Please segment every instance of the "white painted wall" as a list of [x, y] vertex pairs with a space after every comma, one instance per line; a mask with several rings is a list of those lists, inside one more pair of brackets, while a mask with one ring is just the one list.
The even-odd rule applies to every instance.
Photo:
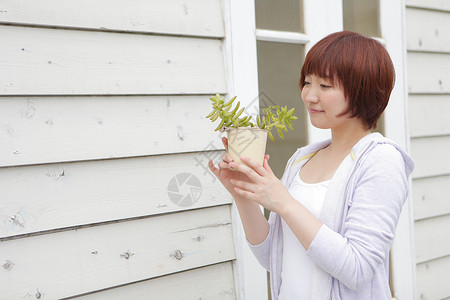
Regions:
[[[206, 172], [207, 158], [218, 159], [221, 147], [213, 124], [206, 119], [211, 94], [227, 92], [228, 58], [224, 51], [225, 32], [222, 1], [196, 0], [136, 1], [131, 5], [124, 1], [57, 1], [6, 0], [0, 3], [0, 176], [0, 299], [40, 298], [51, 299], [79, 296], [89, 299], [123, 299], [124, 295], [137, 299], [235, 299], [237, 295], [234, 266], [237, 257], [231, 199], [219, 182]], [[180, 206], [170, 200], [168, 192], [169, 184], [179, 173], [188, 173], [198, 178], [202, 188], [193, 190], [198, 201], [186, 206]], [[186, 196], [192, 191], [186, 186], [179, 193]]]
[[420, 299], [442, 299], [450, 297], [450, 288], [448, 284], [448, 274], [450, 267], [450, 248], [448, 227], [450, 229], [450, 208], [447, 190], [450, 183], [450, 161], [448, 157], [448, 150], [450, 146], [450, 128], [448, 120], [448, 111], [450, 100], [450, 76], [447, 70], [450, 66], [449, 22], [450, 18], [450, 4], [446, 1], [432, 0], [434, 1], [406, 0], [406, 37], [407, 49], [409, 106], [411, 145], [411, 150], [416, 166], [413, 177], [414, 223], [415, 236], [417, 287]]

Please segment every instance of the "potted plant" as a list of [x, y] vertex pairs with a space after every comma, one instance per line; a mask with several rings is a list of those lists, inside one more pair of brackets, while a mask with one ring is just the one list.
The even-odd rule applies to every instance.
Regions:
[[294, 116], [295, 108], [287, 110], [287, 106], [282, 107], [278, 106], [270, 106], [263, 109], [262, 116], [256, 116], [256, 124], [252, 122], [252, 116], [241, 116], [246, 108], [240, 106], [240, 101], [233, 107], [236, 96], [226, 102], [223, 96], [217, 94], [210, 98], [213, 110], [205, 117], [214, 122], [220, 119], [220, 123], [214, 131], [227, 132], [228, 144], [228, 152], [234, 161], [241, 163], [240, 156], [244, 155], [253, 159], [262, 165], [264, 158], [266, 146], [267, 136], [273, 141], [275, 140], [271, 130], [276, 129], [279, 136], [284, 139], [283, 131], [287, 132], [288, 128], [293, 130], [292, 121], [298, 118]]

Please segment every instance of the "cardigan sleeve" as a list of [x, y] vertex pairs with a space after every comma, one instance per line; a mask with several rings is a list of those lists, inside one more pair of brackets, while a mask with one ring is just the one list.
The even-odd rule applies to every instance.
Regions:
[[402, 207], [407, 197], [409, 175], [405, 169], [405, 162], [401, 154], [393, 145], [383, 144], [374, 148], [363, 163], [357, 178], [348, 212], [343, 221], [342, 233], [335, 232], [326, 225], [322, 225], [312, 242], [307, 253], [316, 264], [350, 289], [357, 290], [371, 281], [379, 265], [387, 260]]

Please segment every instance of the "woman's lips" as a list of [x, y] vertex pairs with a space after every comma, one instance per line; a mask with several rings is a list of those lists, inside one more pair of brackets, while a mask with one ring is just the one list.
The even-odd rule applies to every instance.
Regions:
[[324, 112], [323, 110], [314, 109], [312, 108], [308, 108], [309, 113], [314, 114], [316, 114]]

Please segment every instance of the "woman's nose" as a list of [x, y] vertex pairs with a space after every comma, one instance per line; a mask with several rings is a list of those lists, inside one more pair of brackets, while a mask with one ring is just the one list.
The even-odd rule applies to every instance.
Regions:
[[309, 89], [305, 94], [304, 96], [305, 101], [310, 102], [314, 102], [312, 103], [318, 102], [319, 98], [317, 94], [318, 93], [315, 93], [313, 89]]

